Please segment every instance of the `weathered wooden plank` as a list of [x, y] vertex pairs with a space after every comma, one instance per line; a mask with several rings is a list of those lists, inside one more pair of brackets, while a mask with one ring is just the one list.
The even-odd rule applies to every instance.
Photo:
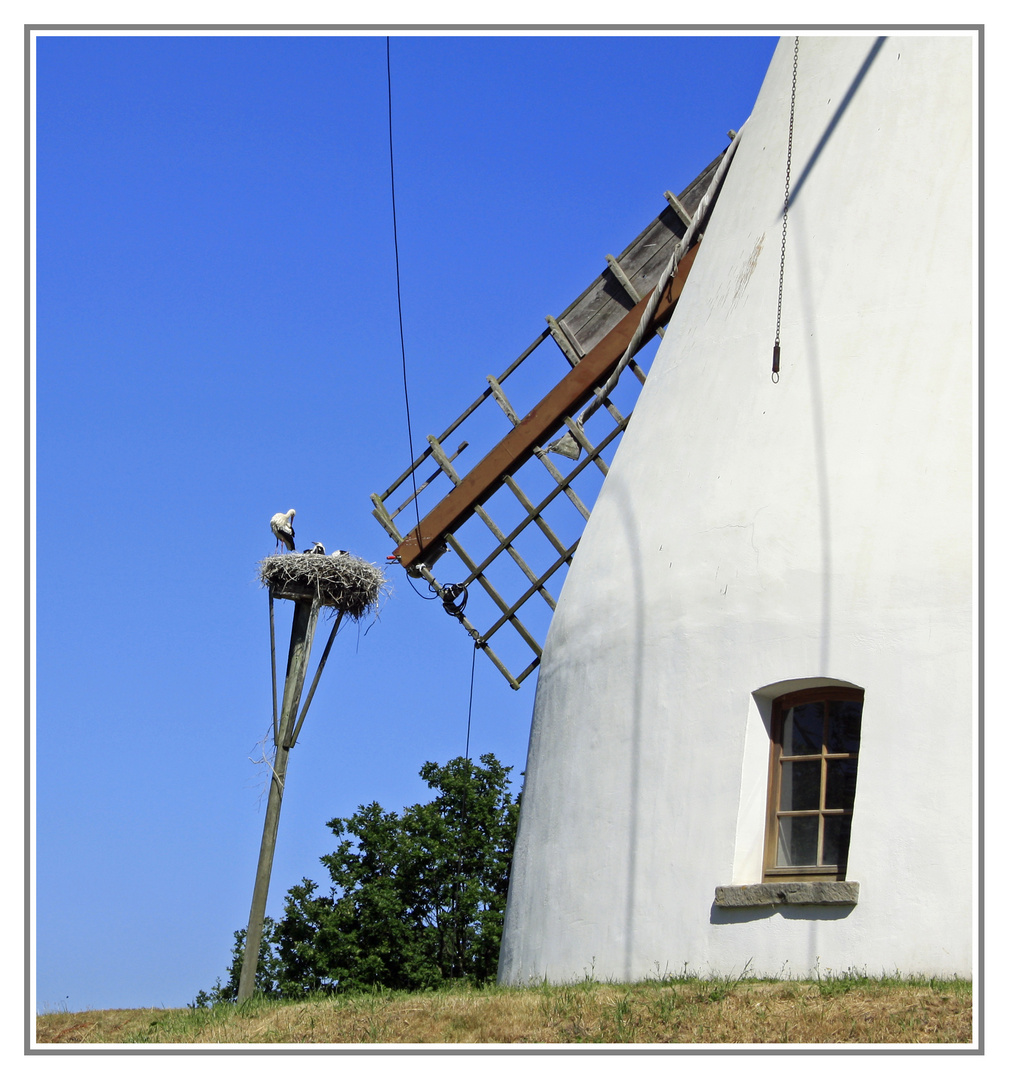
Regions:
[[553, 338], [572, 367], [578, 364], [585, 350], [579, 351], [569, 338], [568, 334], [552, 316], [547, 316], [546, 320]]
[[[588, 352], [612, 329], [633, 305], [625, 290], [609, 267], [555, 319], [566, 335], [583, 352]], [[639, 295], [643, 296], [652, 289], [672, 253], [674, 246], [686, 231], [686, 226], [672, 206], [667, 206], [617, 257], [620, 267]], [[705, 193], [722, 157], [721, 154], [679, 194], [678, 201], [689, 214], [693, 214]]]
[[690, 223], [692, 217], [677, 197], [669, 190], [664, 193], [667, 201], [683, 222], [687, 227]]
[[633, 303], [639, 302], [641, 297], [621, 266], [618, 260], [608, 253], [605, 258], [611, 271], [625, 292], [630, 298]]

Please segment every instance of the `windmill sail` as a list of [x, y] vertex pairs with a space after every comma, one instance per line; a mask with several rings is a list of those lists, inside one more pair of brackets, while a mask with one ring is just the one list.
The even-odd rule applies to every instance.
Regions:
[[[520, 613], [527, 602], [537, 598], [552, 612], [556, 603], [552, 590], [571, 562], [598, 486], [591, 474], [603, 476], [629, 420], [638, 389], [647, 376], [632, 359], [633, 380], [625, 378], [619, 408], [612, 393], [605, 398], [604, 417], [590, 431], [572, 423], [572, 416], [593, 397], [617, 366], [638, 326], [650, 294], [715, 176], [721, 154], [677, 196], [666, 193], [668, 205], [617, 257], [607, 256], [607, 268], [569, 305], [499, 377], [487, 376], [488, 388], [438, 437], [428, 436], [428, 448], [384, 493], [372, 496], [375, 515], [397, 545], [394, 556], [409, 573], [423, 578], [444, 597], [446, 578], [435, 579], [433, 564], [450, 550], [456, 561], [450, 609], [515, 689], [537, 667], [543, 647]], [[570, 368], [542, 398], [520, 413], [506, 382], [547, 338], [552, 341]], [[451, 454], [447, 444], [467, 421], [471, 430], [486, 427], [484, 404], [509, 424], [507, 431], [468, 472], [461, 473], [453, 462], [469, 444], [468, 440]], [[675, 276], [665, 288], [640, 344], [648, 343], [671, 318], [698, 249], [695, 243], [683, 257]], [[419, 491], [442, 479], [451, 487], [415, 527], [401, 531], [398, 521], [417, 521], [411, 487], [416, 476]], [[552, 437], [572, 428], [578, 463], [564, 468], [543, 450]], [[489, 598], [488, 614], [478, 628], [457, 598], [475, 584]], [[503, 511], [510, 524], [500, 525], [488, 503], [501, 491], [510, 503]], [[547, 485], [518, 474], [529, 461], [549, 479]], [[513, 649], [517, 664], [499, 646], [501, 629], [511, 630]], [[473, 541], [459, 534], [470, 522], [477, 526]], [[516, 549], [518, 541], [534, 550], [527, 558]], [[559, 525], [549, 523], [562, 503]]]

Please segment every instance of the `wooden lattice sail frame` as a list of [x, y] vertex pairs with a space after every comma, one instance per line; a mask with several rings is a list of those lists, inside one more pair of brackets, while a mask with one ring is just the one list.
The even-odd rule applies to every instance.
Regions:
[[[678, 195], [666, 192], [667, 207], [618, 257], [606, 255], [607, 269], [556, 318], [547, 316], [547, 327], [499, 377], [487, 376], [488, 388], [437, 437], [428, 435], [428, 447], [382, 494], [372, 494], [373, 513], [397, 545], [392, 557], [413, 577], [424, 578], [515, 690], [539, 664], [542, 646], [518, 613], [536, 595], [553, 611], [556, 601], [546, 586], [551, 578], [570, 565], [593, 500], [579, 495], [573, 485], [592, 468], [604, 477], [616, 446], [631, 417], [631, 409], [620, 410], [610, 397], [602, 398], [599, 389], [616, 370], [640, 323], [653, 289], [712, 183], [724, 155], [720, 155]], [[549, 337], [559, 349], [571, 369], [521, 418], [504, 385]], [[503, 411], [511, 429], [464, 475], [452, 464], [469, 443], [450, 453], [445, 444], [490, 399]], [[699, 247], [699, 240], [684, 253], [674, 275], [668, 280], [638, 345], [639, 349], [655, 337], [672, 316]], [[492, 620], [480, 630], [453, 601], [477, 582], [491, 602]], [[543, 515], [562, 494], [574, 508], [582, 524], [573, 540], [562, 538]], [[538, 572], [514, 545], [531, 525], [546, 540], [551, 558]], [[511, 666], [489, 642], [506, 625], [525, 643], [527, 661]], [[516, 473], [534, 459], [540, 462], [553, 481], [549, 490], [532, 497], [518, 484]], [[504, 489], [520, 504], [519, 519], [510, 527], [503, 527], [488, 513], [487, 501]], [[465, 547], [457, 533], [473, 519], [481, 521], [493, 538], [491, 549], [476, 556]], [[504, 555], [518, 571], [517, 596], [492, 583], [487, 572]], [[436, 579], [431, 568], [449, 550], [458, 558], [466, 575], [449, 587]], [[422, 518], [413, 506], [418, 493], [443, 477], [452, 488]], [[576, 460], [547, 453], [549, 439], [567, 430], [579, 446]], [[591, 437], [572, 417], [596, 396], [604, 405]], [[415, 526], [402, 532], [396, 518], [409, 508]], [[645, 372], [631, 359], [637, 389], [646, 381]]]

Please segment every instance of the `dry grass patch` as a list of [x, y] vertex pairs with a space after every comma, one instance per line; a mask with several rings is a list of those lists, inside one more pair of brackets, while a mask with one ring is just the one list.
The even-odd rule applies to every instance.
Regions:
[[841, 979], [815, 982], [677, 979], [622, 985], [593, 982], [522, 989], [491, 988], [419, 993], [385, 992], [340, 996], [285, 1003], [254, 999], [241, 1006], [219, 1005], [209, 1009], [143, 1010], [43, 1014], [37, 1018], [37, 1041], [41, 1043], [462, 1044], [653, 1044], [661, 1043], [802, 1044], [970, 1043], [972, 1039], [972, 989], [969, 981]]
[[99, 1010], [74, 1013], [62, 1011], [38, 1015], [36, 1019], [36, 1038], [38, 1042], [67, 1043], [123, 1043], [138, 1030], [153, 1028], [178, 1014], [181, 1010], [155, 1009], [133, 1009], [129, 1010]]

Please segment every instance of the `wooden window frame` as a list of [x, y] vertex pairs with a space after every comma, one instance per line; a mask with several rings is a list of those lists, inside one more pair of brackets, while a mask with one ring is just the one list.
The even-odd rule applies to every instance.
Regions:
[[856, 787], [858, 752], [830, 753], [822, 737], [819, 754], [785, 756], [785, 761], [821, 759], [819, 806], [816, 811], [779, 811], [784, 717], [792, 707], [816, 702], [853, 701], [864, 703], [864, 689], [831, 685], [808, 688], [779, 696], [772, 703], [769, 773], [763, 878], [764, 882], [787, 881], [844, 881], [847, 868], [847, 850], [843, 862], [836, 865], [825, 864], [783, 867], [777, 866], [778, 824], [780, 817], [809, 817], [815, 812], [818, 817], [817, 851], [822, 855], [824, 822], [827, 817], [852, 816], [853, 810], [829, 809], [824, 806], [826, 787], [826, 770], [828, 761], [851, 760], [856, 761]]

